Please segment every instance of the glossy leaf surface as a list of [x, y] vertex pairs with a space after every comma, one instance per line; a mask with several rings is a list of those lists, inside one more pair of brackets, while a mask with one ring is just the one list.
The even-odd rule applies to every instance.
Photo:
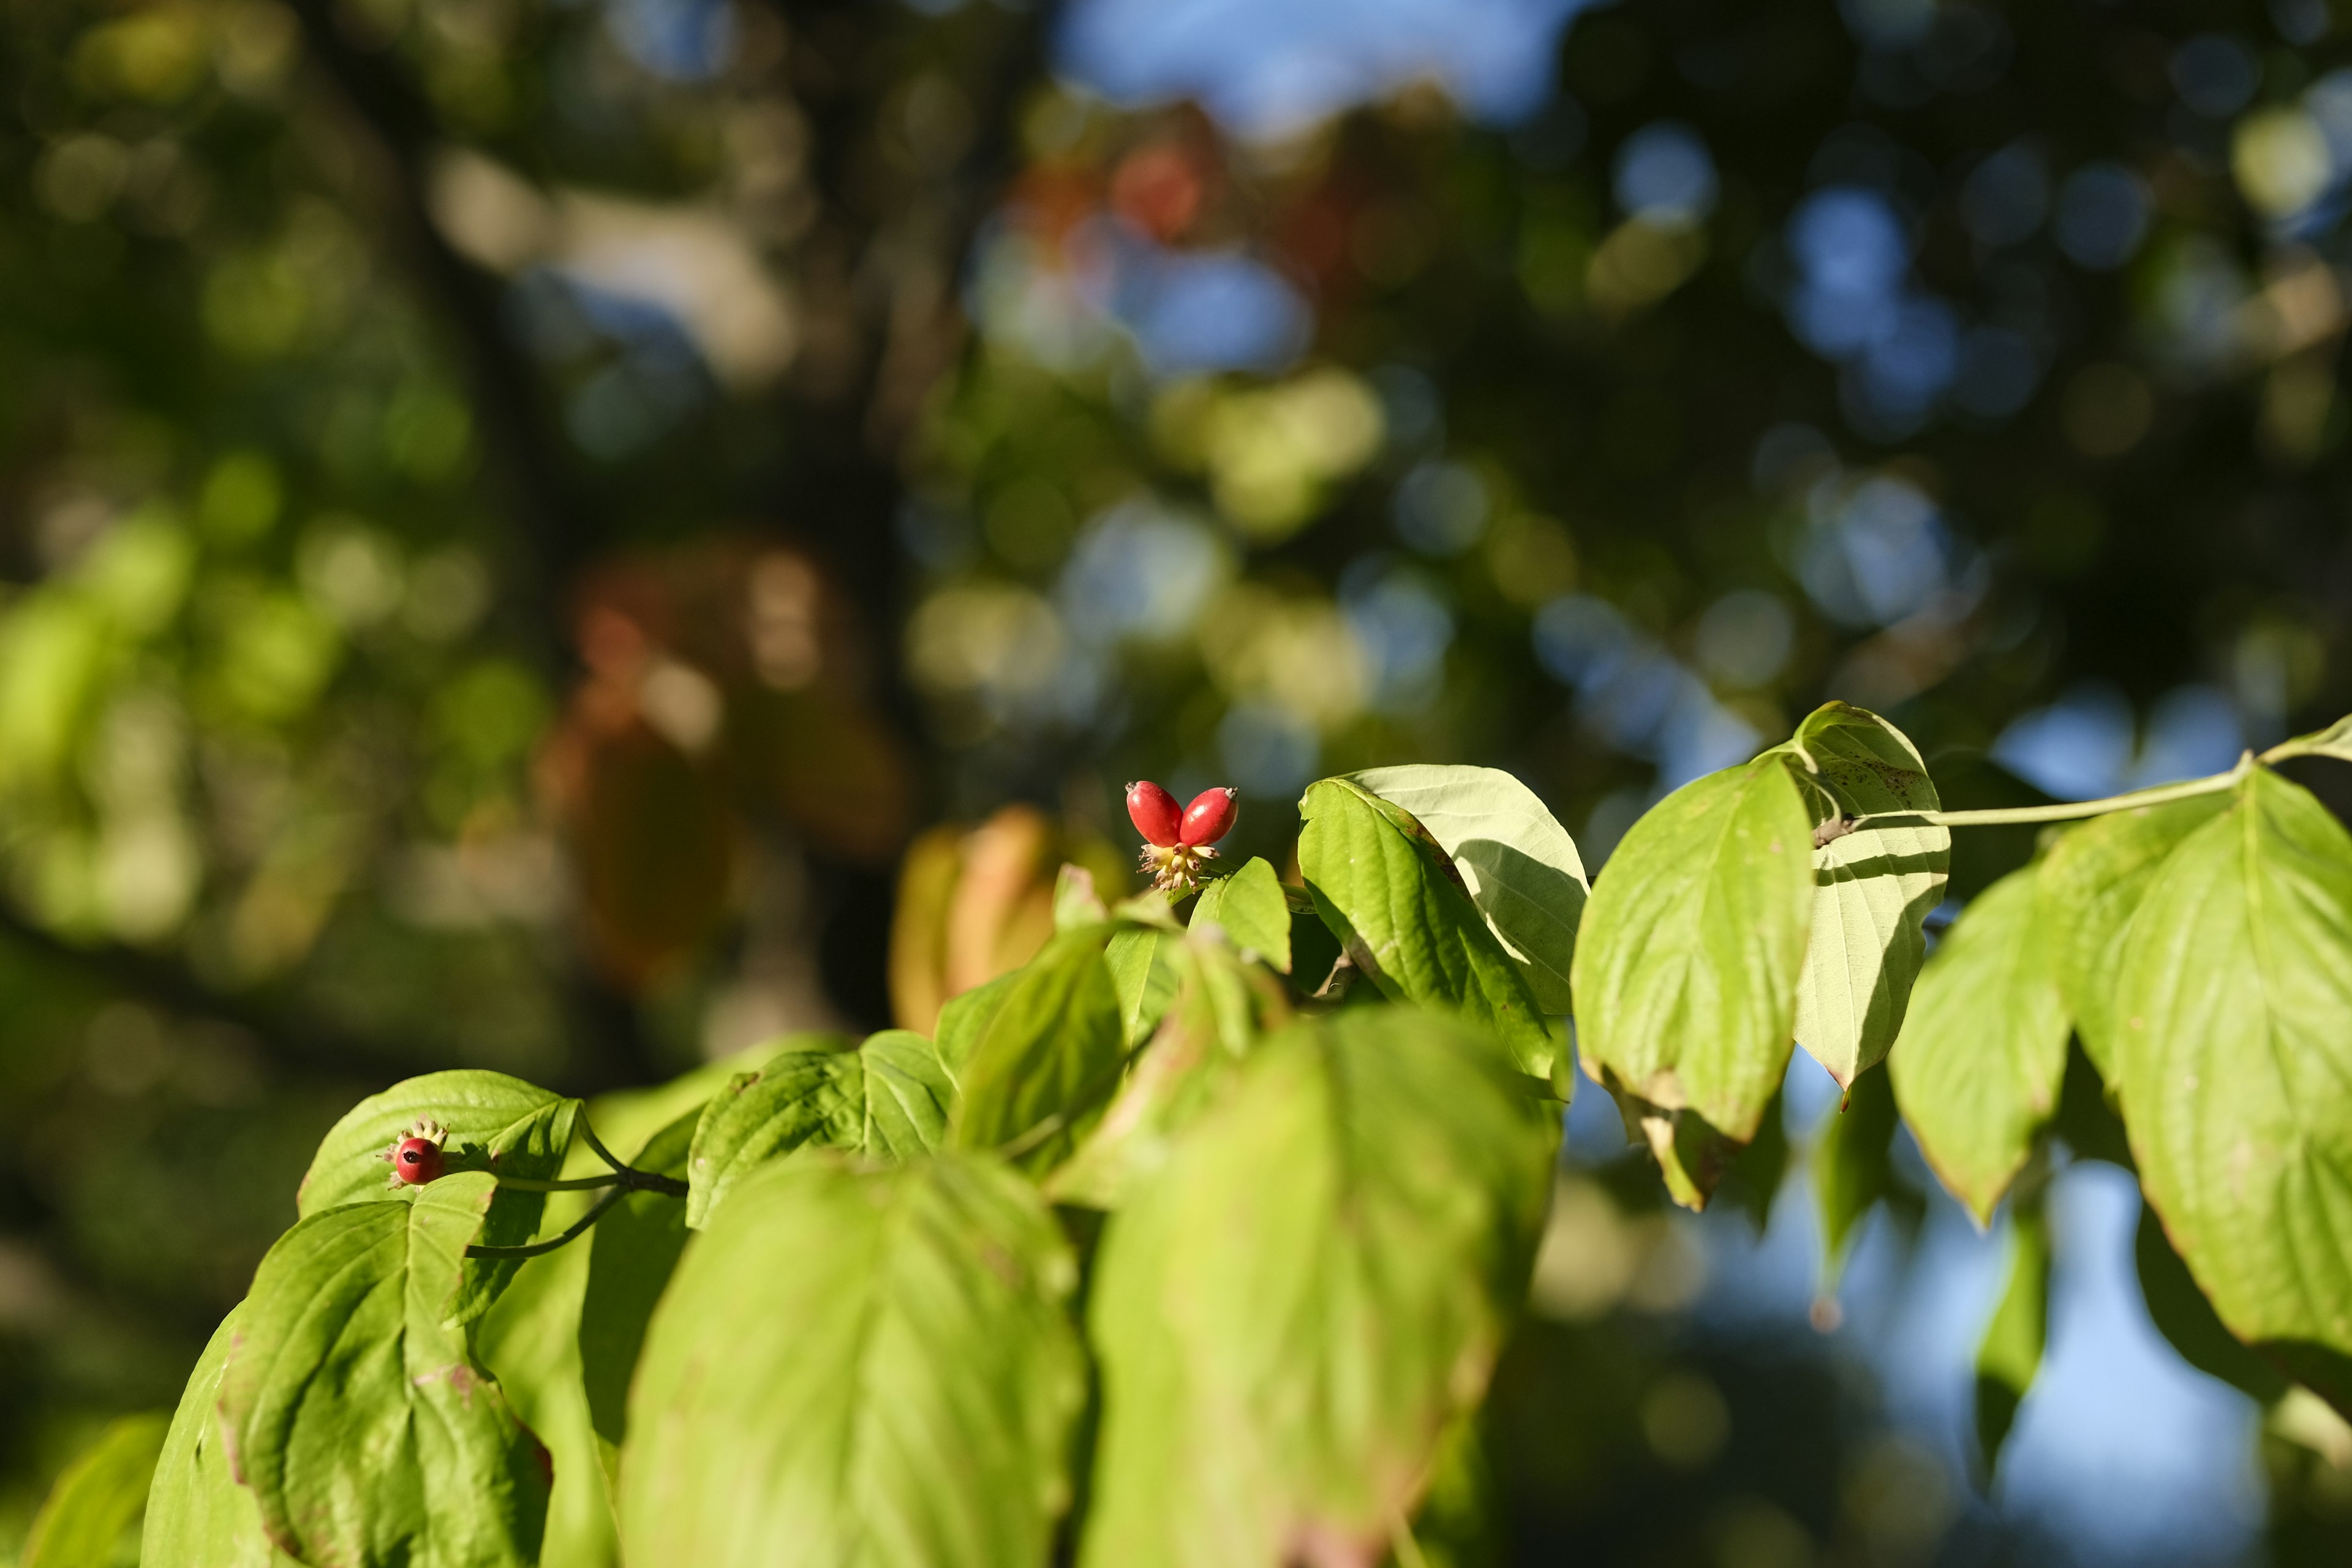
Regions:
[[1262, 961], [1277, 972], [1287, 973], [1291, 966], [1290, 916], [1283, 888], [1270, 862], [1254, 857], [1230, 876], [1213, 880], [1202, 889], [1191, 920], [1195, 927], [1206, 922], [1221, 927], [1235, 950]]
[[1354, 783], [1411, 813], [1452, 859], [1481, 916], [1520, 971], [1543, 1012], [1558, 1015], [1572, 1010], [1571, 971], [1577, 930], [1589, 892], [1589, 880], [1574, 841], [1536, 794], [1513, 774], [1499, 769], [1454, 765], [1412, 764], [1370, 770], [1350, 775]]
[[1026, 1140], [1012, 1156], [1026, 1170], [1047, 1171], [1066, 1157], [1114, 1093], [1126, 1047], [1118, 996], [1103, 953], [1109, 931], [1097, 927], [1058, 935], [1029, 966], [1016, 973], [960, 1071], [963, 1098], [949, 1126], [949, 1141], [959, 1149], [996, 1150]]
[[879, 1032], [854, 1049], [840, 1037], [806, 1036], [799, 1047], [782, 1052], [755, 1072], [738, 1075], [706, 1107], [694, 1131], [685, 1218], [698, 1229], [732, 1185], [760, 1164], [809, 1145], [835, 1148], [878, 1161], [901, 1162], [939, 1147], [956, 1096], [954, 1082], [929, 1040], [908, 1031]]
[[[581, 1103], [503, 1073], [465, 1068], [415, 1077], [362, 1100], [337, 1122], [322, 1141], [298, 1192], [298, 1212], [306, 1216], [343, 1205], [386, 1198], [389, 1166], [377, 1156], [422, 1117], [450, 1130], [444, 1148], [449, 1171], [492, 1170], [509, 1177], [545, 1181], [561, 1173]], [[487, 1245], [519, 1246], [531, 1241], [545, 1210], [545, 1194], [502, 1188], [497, 1193], [480, 1239]], [[468, 1321], [486, 1310], [520, 1265], [512, 1260], [469, 1262], [458, 1314]]]
[[1351, 962], [1389, 998], [1446, 1009], [1504, 1039], [1525, 1074], [1548, 1079], [1559, 1047], [1556, 1036], [1514, 962], [1491, 932], [1443, 849], [1409, 814], [1347, 780], [1325, 780], [1310, 787], [1300, 805], [1307, 820], [1298, 845], [1299, 864], [1307, 889]]

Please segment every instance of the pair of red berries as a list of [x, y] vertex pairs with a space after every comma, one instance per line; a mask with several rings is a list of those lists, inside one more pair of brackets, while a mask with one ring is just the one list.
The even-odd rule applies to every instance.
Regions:
[[1238, 816], [1237, 789], [1221, 785], [1202, 792], [1180, 812], [1174, 797], [1156, 783], [1143, 781], [1129, 784], [1126, 800], [1131, 822], [1148, 842], [1139, 863], [1158, 888], [1172, 889], [1195, 886], [1203, 862], [1217, 856], [1212, 846], [1230, 832]]

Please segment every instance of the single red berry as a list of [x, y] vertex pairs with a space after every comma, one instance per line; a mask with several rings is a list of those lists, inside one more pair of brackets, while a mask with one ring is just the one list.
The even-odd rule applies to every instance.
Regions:
[[1128, 785], [1127, 805], [1131, 822], [1149, 843], [1164, 847], [1172, 847], [1180, 843], [1180, 811], [1174, 797], [1155, 782], [1142, 781]]
[[1220, 786], [1204, 791], [1185, 808], [1181, 820], [1181, 841], [1183, 845], [1194, 847], [1214, 844], [1230, 832], [1237, 817], [1237, 788]]
[[423, 1137], [410, 1137], [400, 1142], [396, 1146], [391, 1162], [394, 1177], [398, 1183], [407, 1184], [424, 1184], [437, 1179], [445, 1173], [443, 1151], [432, 1140]]

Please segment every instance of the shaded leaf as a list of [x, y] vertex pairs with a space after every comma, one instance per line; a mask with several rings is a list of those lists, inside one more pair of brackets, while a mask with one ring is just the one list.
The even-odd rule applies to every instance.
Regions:
[[247, 1309], [240, 1304], [216, 1328], [189, 1379], [156, 1461], [142, 1530], [141, 1563], [181, 1568], [278, 1568], [292, 1562], [274, 1546], [264, 1529], [255, 1493], [234, 1479], [217, 1410], [223, 1373]]
[[1981, 1226], [1990, 1224], [1994, 1208], [2057, 1109], [2067, 1058], [2069, 1021], [2056, 980], [2053, 941], [2043, 919], [2037, 868], [2030, 866], [2001, 879], [1973, 901], [1945, 934], [1925, 969], [1897, 1047], [1887, 1063], [1896, 1100], [1930, 1167]]
[[[1885, 1057], [1898, 1035], [1925, 952], [1923, 921], [1942, 899], [1950, 857], [1950, 830], [1937, 826], [1863, 826], [1811, 851], [1815, 889], [1808, 944], [1797, 994], [1795, 1037], [1843, 1088]], [[1938, 810], [1939, 797], [1914, 746], [1899, 730], [1874, 713], [1833, 701], [1810, 714], [1783, 750], [1809, 773], [1808, 803], [1814, 823], [1833, 815], [1819, 797], [1824, 790], [1848, 816]]]
[[929, 1041], [907, 1031], [883, 1031], [853, 1049], [845, 1037], [806, 1035], [755, 1072], [738, 1075], [702, 1110], [693, 1133], [684, 1223], [699, 1229], [732, 1185], [758, 1165], [807, 1145], [835, 1148], [878, 1161], [901, 1162], [939, 1147], [955, 1099], [955, 1083]]
[[2122, 1104], [2144, 1188], [2178, 1250], [2224, 1324], [2341, 1410], [2352, 1409], [2352, 836], [2301, 786], [2257, 767], [2237, 784], [2226, 810], [2192, 833], [2168, 857], [2133, 921], [2116, 996]]
[[971, 1051], [1019, 979], [1022, 972], [1016, 969], [951, 998], [940, 1009], [938, 1028], [933, 1037], [938, 1053], [951, 1073], [960, 1072], [969, 1058]]
[[155, 1412], [123, 1417], [110, 1423], [93, 1446], [70, 1464], [59, 1477], [32, 1522], [21, 1560], [21, 1568], [100, 1568], [114, 1560], [114, 1548], [144, 1507], [172, 1418]]
[[536, 1563], [549, 1497], [543, 1450], [509, 1411], [499, 1387], [472, 1358], [464, 1330], [456, 1321], [465, 1247], [480, 1233], [494, 1191], [488, 1173], [452, 1173], [417, 1190], [410, 1202], [352, 1204], [303, 1218], [274, 1246], [258, 1268], [222, 1380], [220, 1405], [238, 1479], [252, 1489], [269, 1535], [294, 1556], [360, 1568], [412, 1568], [424, 1563], [487, 1568]]
[[1387, 997], [1449, 1009], [1502, 1040], [1524, 1074], [1548, 1079], [1560, 1044], [1513, 962], [1494, 937], [1444, 851], [1407, 813], [1347, 780], [1326, 780], [1310, 786], [1300, 805], [1306, 819], [1297, 852], [1307, 889], [1350, 960]]
[[1111, 937], [1104, 951], [1118, 999], [1123, 1040], [1130, 1048], [1150, 1037], [1177, 994], [1178, 976], [1168, 954], [1181, 939], [1176, 933], [1151, 927], [1121, 929]]
[[[1808, 816], [1786, 764], [1769, 754], [1684, 785], [1637, 821], [1618, 847], [1585, 911], [1573, 969], [1580, 1056], [1589, 1073], [1662, 1113], [1689, 1111], [1723, 1137], [1748, 1141], [1780, 1084], [1791, 1047], [1796, 987], [1814, 900]], [[1664, 1133], [1665, 1142], [1701, 1135], [1694, 1131]]]
[[[609, 1486], [609, 1451], [593, 1428], [583, 1380], [578, 1330], [590, 1265], [592, 1238], [528, 1260], [475, 1330], [476, 1358], [491, 1372], [514, 1415], [546, 1447], [553, 1473], [540, 1561], [564, 1568], [611, 1568], [617, 1557], [617, 1536]], [[567, 1193], [551, 1196], [547, 1228], [557, 1230], [579, 1218], [594, 1200], [594, 1194]], [[598, 1222], [593, 1239], [618, 1211], [618, 1206]]]
[[1118, 997], [1103, 954], [1109, 931], [1098, 927], [1062, 934], [1016, 976], [960, 1072], [963, 1097], [949, 1125], [949, 1142], [957, 1148], [992, 1151], [1025, 1140], [1013, 1156], [1017, 1164], [1034, 1173], [1047, 1171], [1066, 1158], [1113, 1094], [1126, 1050]]
[[2040, 868], [2039, 879], [2062, 993], [2090, 1060], [2109, 1081], [2115, 1079], [2117, 1018], [2113, 1002], [2133, 917], [2167, 857], [2195, 830], [2228, 806], [2229, 796], [2218, 794], [2112, 813], [2071, 828], [2059, 838]]
[[[597, 1222], [590, 1239], [586, 1279], [577, 1321], [576, 1343], [586, 1402], [595, 1433], [608, 1443], [618, 1446], [625, 1435], [627, 1394], [650, 1319], [685, 1248], [689, 1234], [686, 1203], [662, 1194], [637, 1192], [624, 1197]], [[688, 1114], [662, 1130], [630, 1163], [637, 1168], [676, 1177], [687, 1178], [699, 1117]]]
[[1282, 886], [1270, 862], [1254, 857], [1231, 875], [1210, 881], [1202, 889], [1191, 921], [1195, 929], [1208, 923], [1221, 927], [1234, 948], [1246, 956], [1254, 956], [1279, 973], [1287, 973], [1291, 967], [1290, 914]]
[[2051, 1258], [2047, 1225], [2040, 1197], [2012, 1205], [2007, 1248], [2006, 1282], [1979, 1345], [1975, 1373], [1975, 1425], [1982, 1473], [1989, 1479], [1995, 1473], [2000, 1450], [2021, 1405], [2040, 1368], [2046, 1342]]
[[1816, 1133], [1808, 1157], [1822, 1237], [1822, 1293], [1832, 1293], [1843, 1271], [1850, 1242], [1873, 1207], [1895, 1190], [1890, 1151], [1897, 1121], [1895, 1095], [1886, 1072], [1867, 1072], [1857, 1079], [1842, 1104], [1826, 1118]]
[[682, 1264], [653, 1321], [632, 1395], [620, 1502], [627, 1561], [722, 1568], [858, 1564], [877, 1568], [1013, 1568], [1045, 1563], [1054, 1521], [1068, 1501], [1066, 1436], [1084, 1394], [1083, 1357], [1063, 1307], [1076, 1277], [1069, 1249], [1035, 1190], [992, 1160], [950, 1153], [889, 1170], [858, 1172], [827, 1160], [763, 1167], [742, 1185]]
[[1315, 1542], [1327, 1562], [1375, 1562], [1425, 1481], [1434, 1447], [1452, 1416], [1474, 1405], [1523, 1293], [1549, 1186], [1558, 1120], [1488, 1041], [1450, 1016], [1380, 1007], [1300, 1023], [1265, 1042], [1242, 1068], [1239, 1082], [1179, 1139], [1172, 1158], [1108, 1225], [1088, 1312], [1104, 1376], [1104, 1425], [1079, 1561], [1088, 1565], [1274, 1568]]
[[[545, 1182], [561, 1174], [581, 1103], [500, 1072], [465, 1069], [432, 1073], [405, 1080], [359, 1102], [324, 1137], [297, 1193], [298, 1212], [304, 1217], [354, 1202], [405, 1198], [386, 1186], [390, 1168], [380, 1156], [423, 1116], [450, 1130], [445, 1147], [449, 1171], [491, 1170], [509, 1177]], [[492, 1203], [480, 1240], [486, 1245], [518, 1246], [530, 1242], [543, 1216], [547, 1194], [500, 1188]], [[514, 1276], [519, 1261], [476, 1259], [466, 1264], [466, 1285], [457, 1311], [462, 1321], [478, 1317]]]
[[1533, 791], [1507, 771], [1482, 767], [1414, 764], [1370, 770], [1349, 775], [1352, 782], [1410, 812], [1449, 857], [1492, 933], [1516, 963], [1542, 1012], [1558, 1015], [1572, 1010], [1570, 975], [1577, 930], [1589, 892], [1589, 881], [1573, 840]]

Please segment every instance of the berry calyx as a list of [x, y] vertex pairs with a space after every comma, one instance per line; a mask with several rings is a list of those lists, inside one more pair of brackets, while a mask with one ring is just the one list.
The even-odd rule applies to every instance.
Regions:
[[1173, 796], [1156, 782], [1141, 781], [1129, 784], [1126, 798], [1130, 821], [1150, 844], [1165, 848], [1180, 843], [1181, 826], [1179, 806]]
[[1204, 791], [1187, 806], [1182, 816], [1179, 837], [1183, 845], [1196, 847], [1213, 844], [1226, 836], [1234, 825], [1238, 814], [1237, 789], [1228, 786], [1219, 786]]
[[410, 1129], [396, 1138], [378, 1157], [392, 1165], [387, 1188], [425, 1184], [439, 1178], [446, 1171], [445, 1147], [449, 1130], [428, 1118], [420, 1118]]

